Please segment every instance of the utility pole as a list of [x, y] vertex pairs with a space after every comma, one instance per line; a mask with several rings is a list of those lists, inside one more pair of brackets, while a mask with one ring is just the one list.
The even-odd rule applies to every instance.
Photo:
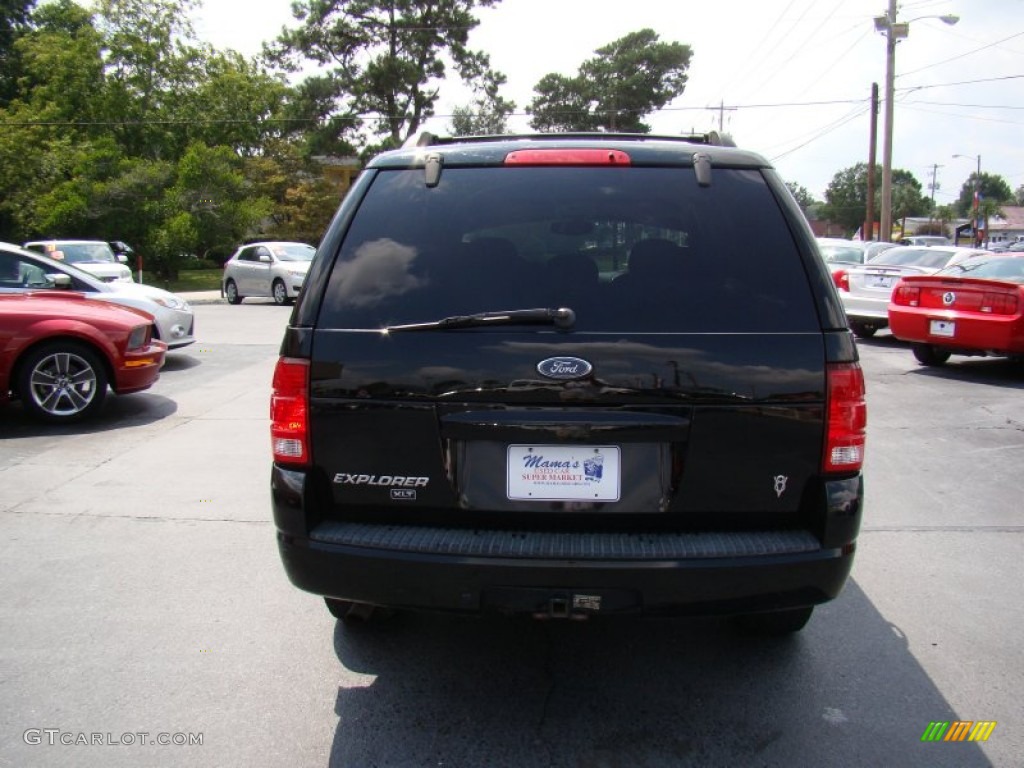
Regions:
[[910, 21], [927, 18], [936, 18], [949, 25], [957, 24], [959, 17], [951, 14], [940, 16], [924, 16], [902, 22], [897, 21], [897, 0], [889, 0], [886, 15], [873, 18], [875, 30], [885, 35], [886, 43], [885, 129], [884, 127], [881, 209], [880, 214], [881, 225], [880, 240], [891, 241], [892, 223], [892, 159], [895, 65], [895, 56], [896, 46], [899, 40], [908, 37]]
[[937, 174], [937, 169], [944, 166], [937, 164], [933, 164], [932, 169], [932, 179], [929, 186], [930, 190], [930, 195], [931, 205], [929, 213], [929, 234], [932, 234], [932, 219], [935, 207], [935, 191], [940, 187], [936, 180]]
[[728, 108], [724, 107], [724, 100], [722, 100], [717, 108], [715, 107], [706, 107], [706, 109], [713, 111], [718, 111], [719, 115], [719, 132], [724, 134], [724, 111], [737, 111], [738, 107], [730, 107]]
[[877, 136], [877, 127], [879, 106], [878, 83], [872, 83], [871, 94], [871, 114], [869, 148], [869, 158], [867, 176], [866, 212], [862, 240], [867, 241], [874, 240], [874, 218], [875, 177]]

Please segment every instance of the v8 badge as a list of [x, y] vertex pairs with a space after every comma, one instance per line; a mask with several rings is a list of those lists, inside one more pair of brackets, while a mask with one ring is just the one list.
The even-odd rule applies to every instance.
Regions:
[[785, 491], [788, 480], [788, 476], [782, 475], [773, 476], [774, 485], [774, 489], [778, 498], [780, 498]]

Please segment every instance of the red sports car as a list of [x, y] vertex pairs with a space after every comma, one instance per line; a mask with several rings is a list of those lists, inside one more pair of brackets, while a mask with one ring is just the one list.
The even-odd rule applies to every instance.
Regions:
[[932, 366], [944, 364], [952, 354], [977, 355], [1024, 355], [1024, 258], [1007, 254], [991, 254], [971, 258], [929, 276], [902, 277], [893, 291], [888, 310], [889, 326], [894, 337], [912, 342], [913, 354], [921, 364]]
[[44, 291], [0, 296], [0, 403], [13, 395], [19, 398], [31, 414], [45, 421], [63, 423], [79, 420], [93, 414], [101, 407], [109, 385], [118, 395], [149, 388], [157, 380], [167, 348], [164, 343], [153, 339], [153, 318], [145, 313], [119, 305], [89, 300], [79, 293]]

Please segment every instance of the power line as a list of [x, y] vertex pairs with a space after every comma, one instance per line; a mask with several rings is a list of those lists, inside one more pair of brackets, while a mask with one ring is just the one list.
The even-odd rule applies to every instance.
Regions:
[[902, 101], [901, 104], [908, 105], [921, 104], [935, 106], [944, 106], [988, 109], [1011, 110], [1024, 110], [1024, 106], [1018, 105], [1004, 105], [982, 104], [963, 103], [947, 102], [925, 101]]
[[933, 68], [974, 54], [996, 46], [1008, 41], [1024, 35], [1024, 32], [1018, 32], [1010, 36], [956, 56], [922, 67], [918, 69], [900, 73], [898, 76], [903, 77]]
[[896, 90], [912, 92], [911, 91], [945, 87], [950, 87], [962, 85], [968, 85], [989, 82], [994, 82], [1024, 78], [1024, 74], [1012, 75], [953, 82], [927, 85], [911, 86], [903, 87]]
[[843, 118], [837, 120], [832, 123], [825, 126], [807, 140], [781, 153], [770, 158], [772, 163], [807, 146], [846, 124], [863, 115], [870, 109], [870, 105], [853, 111]]
[[[722, 92], [725, 93], [728, 89], [739, 76], [745, 72], [748, 67], [755, 59], [765, 42], [770, 39], [775, 29], [787, 15], [789, 11], [797, 0], [790, 0], [783, 12], [776, 17], [772, 25], [765, 34], [761, 36], [759, 42], [755, 47], [748, 55], [746, 59], [735, 71], [733, 75], [722, 87]], [[767, 53], [765, 56], [756, 59], [757, 63], [762, 63], [767, 57]], [[781, 40], [772, 49], [778, 46]]]

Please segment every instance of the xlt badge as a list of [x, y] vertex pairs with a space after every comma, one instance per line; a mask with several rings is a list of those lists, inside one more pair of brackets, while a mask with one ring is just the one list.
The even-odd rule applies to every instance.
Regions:
[[560, 380], [572, 380], [584, 378], [590, 375], [593, 368], [588, 361], [575, 357], [553, 357], [544, 360], [537, 364], [536, 370], [542, 375], [548, 378]]

